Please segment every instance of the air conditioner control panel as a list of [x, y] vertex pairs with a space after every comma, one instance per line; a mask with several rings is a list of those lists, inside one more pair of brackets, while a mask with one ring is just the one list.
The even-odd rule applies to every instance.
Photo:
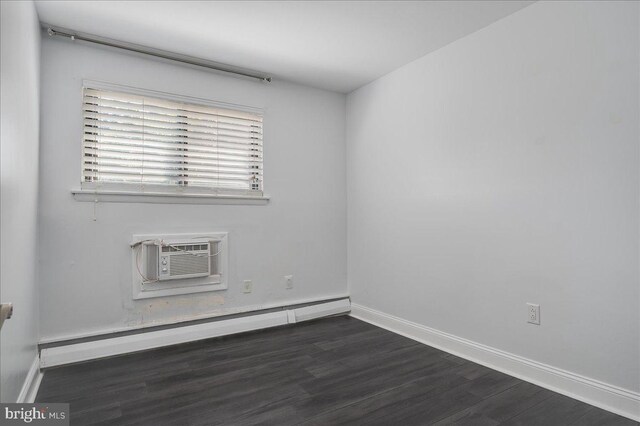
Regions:
[[169, 257], [167, 256], [161, 256], [160, 259], [160, 275], [169, 275]]

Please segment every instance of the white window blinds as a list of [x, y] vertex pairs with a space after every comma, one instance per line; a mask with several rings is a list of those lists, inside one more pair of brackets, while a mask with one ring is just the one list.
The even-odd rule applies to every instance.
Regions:
[[262, 194], [263, 160], [262, 131], [262, 116], [254, 113], [154, 98], [107, 90], [85, 88], [83, 104], [84, 127], [83, 148], [83, 185], [124, 184], [181, 188], [190, 188], [220, 192]]

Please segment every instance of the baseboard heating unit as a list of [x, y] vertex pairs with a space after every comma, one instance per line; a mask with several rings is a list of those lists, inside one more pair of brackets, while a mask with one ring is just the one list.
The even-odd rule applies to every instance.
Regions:
[[52, 345], [42, 348], [40, 352], [40, 368], [47, 368], [146, 350], [200, 340], [290, 324], [303, 321], [350, 312], [351, 304], [348, 298], [296, 307], [286, 308], [225, 319], [224, 318], [213, 321], [181, 326], [114, 337], [110, 337], [70, 344]]

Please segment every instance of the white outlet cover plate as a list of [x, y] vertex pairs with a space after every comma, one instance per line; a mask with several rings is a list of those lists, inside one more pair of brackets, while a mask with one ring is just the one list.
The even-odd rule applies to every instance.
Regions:
[[527, 303], [527, 322], [533, 324], [540, 325], [540, 305], [531, 303]]

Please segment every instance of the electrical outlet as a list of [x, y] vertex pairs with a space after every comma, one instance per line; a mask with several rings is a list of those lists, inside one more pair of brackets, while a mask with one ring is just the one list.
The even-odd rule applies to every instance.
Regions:
[[250, 280], [244, 280], [243, 283], [243, 292], [246, 293], [251, 293], [252, 291], [252, 281]]
[[286, 288], [288, 289], [292, 289], [293, 287], [293, 277], [292, 275], [288, 275], [284, 277], [285, 279]]
[[537, 304], [527, 303], [527, 306], [528, 318], [527, 322], [533, 324], [540, 325], [540, 306]]

